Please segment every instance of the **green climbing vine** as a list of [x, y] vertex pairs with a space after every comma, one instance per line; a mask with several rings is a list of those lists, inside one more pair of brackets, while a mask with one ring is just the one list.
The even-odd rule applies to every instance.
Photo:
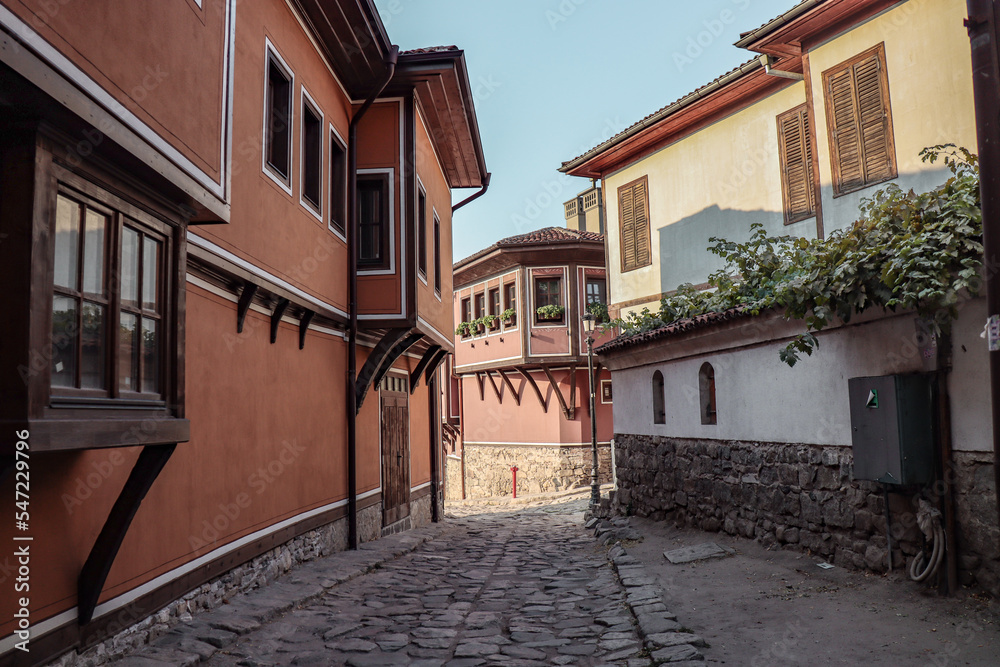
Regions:
[[851, 226], [834, 232], [823, 240], [786, 236], [768, 236], [760, 223], [753, 223], [749, 240], [743, 244], [712, 236], [708, 250], [726, 261], [725, 267], [709, 276], [707, 290], [698, 290], [686, 283], [662, 300], [658, 313], [646, 309], [610, 323], [627, 336], [650, 331], [693, 316], [738, 308], [755, 315], [772, 308], [783, 312], [784, 318], [804, 321], [806, 330], [778, 352], [782, 360], [792, 367], [804, 352], [808, 356], [819, 346], [815, 333], [838, 319], [847, 323], [852, 316], [873, 307], [914, 309], [938, 331], [948, 328], [955, 317], [962, 293], [978, 294], [983, 257], [978, 158], [966, 149], [947, 144], [924, 149], [920, 154], [922, 161], [932, 163], [940, 159], [952, 173], [945, 183], [925, 193], [905, 192], [893, 183], [862, 200], [859, 219]]

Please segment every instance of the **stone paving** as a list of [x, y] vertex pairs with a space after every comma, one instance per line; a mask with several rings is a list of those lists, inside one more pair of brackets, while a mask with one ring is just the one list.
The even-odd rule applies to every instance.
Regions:
[[600, 542], [623, 528], [593, 519], [588, 525], [598, 532], [599, 542], [582, 528], [587, 497], [568, 497], [544, 502], [493, 505], [453, 504], [444, 523], [377, 541], [366, 551], [340, 553], [302, 567], [279, 581], [179, 626], [144, 650], [116, 664], [125, 667], [161, 667], [166, 664], [255, 667], [275, 665], [429, 665], [467, 666], [596, 665], [644, 666], [666, 662], [680, 667], [703, 664], [699, 638], [686, 632], [662, 604], [662, 593], [619, 544], [609, 549]]

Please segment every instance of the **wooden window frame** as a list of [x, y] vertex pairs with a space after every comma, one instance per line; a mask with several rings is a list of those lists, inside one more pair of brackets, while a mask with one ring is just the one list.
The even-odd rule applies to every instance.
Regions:
[[[566, 322], [567, 317], [565, 288], [563, 275], [542, 275], [540, 276], [533, 276], [532, 288], [533, 302], [533, 318], [535, 326], [564, 326]], [[538, 315], [537, 310], [541, 306], [550, 304], [540, 304], [538, 288], [539, 283], [549, 281], [553, 281], [559, 284], [558, 303], [552, 305], [558, 305], [564, 308], [563, 314], [557, 318], [549, 318], [543, 319]]]
[[[303, 85], [301, 89], [300, 138], [300, 203], [318, 219], [323, 221], [323, 204], [324, 180], [323, 172], [324, 150], [323, 130], [325, 123], [325, 116]], [[314, 121], [315, 135], [311, 141], [307, 136], [307, 125], [310, 115]], [[310, 180], [315, 180], [315, 202], [311, 193], [306, 192]], [[311, 164], [308, 160], [310, 151], [308, 149], [311, 144], [316, 153]], [[311, 170], [317, 171], [314, 175]]]
[[[813, 162], [815, 147], [812, 140], [809, 107], [806, 103], [780, 114], [776, 118], [780, 171], [783, 205], [784, 224], [788, 225], [815, 217], [817, 213], [816, 196], [816, 178]], [[792, 201], [793, 186], [790, 176], [789, 152], [783, 127], [786, 121], [794, 116], [797, 120], [801, 144], [804, 148], [802, 157], [804, 169], [803, 168], [804, 188], [808, 203], [808, 210], [798, 213], [792, 213], [796, 203]]]
[[[294, 99], [295, 79], [294, 74], [270, 42], [265, 38], [265, 59], [262, 161], [264, 172], [291, 196], [292, 192], [292, 175], [294, 111]], [[280, 137], [276, 137], [273, 115], [275, 107], [272, 97], [272, 85], [271, 80], [272, 68], [278, 71], [287, 81], [288, 89], [287, 96], [287, 119], [280, 131]], [[283, 173], [281, 165], [275, 163], [273, 152], [277, 138], [282, 138], [287, 152], [285, 159], [286, 164]]]
[[[460, 299], [460, 317], [462, 322], [471, 322], [474, 318], [472, 316], [472, 302], [471, 295]], [[471, 332], [461, 335], [463, 339], [471, 337], [472, 333]]]
[[[822, 83], [824, 95], [827, 131], [829, 142], [834, 198], [846, 195], [897, 178], [898, 172], [895, 150], [890, 91], [886, 63], [884, 41], [867, 50], [822, 72]], [[861, 163], [862, 179], [859, 185], [848, 187], [843, 185], [842, 164], [840, 157], [840, 146], [836, 138], [834, 101], [831, 93], [830, 82], [832, 77], [875, 56], [879, 72], [879, 84], [884, 107], [884, 137], [888, 162], [888, 173], [885, 177], [869, 179], [865, 174], [864, 160], [863, 129], [860, 124], [860, 119], [856, 119], [859, 145], [859, 159]], [[856, 92], [857, 83], [853, 73], [851, 86], [854, 93], [854, 114], [856, 118], [859, 114]]]
[[[652, 265], [652, 258], [653, 254], [651, 245], [648, 176], [643, 176], [623, 185], [618, 188], [618, 220], [620, 245], [619, 250], [621, 269], [623, 273]], [[643, 204], [645, 212], [645, 223], [635, 236], [636, 246], [636, 258], [630, 263], [626, 250], [625, 195], [628, 191], [633, 190], [640, 182], [643, 186]], [[648, 251], [648, 256], [645, 262], [640, 262], [638, 256], [638, 248], [641, 233]], [[634, 209], [634, 193], [628, 193], [633, 199], [632, 205]]]
[[[358, 245], [358, 262], [359, 270], [375, 270], [391, 268], [391, 249], [390, 236], [392, 232], [390, 209], [393, 204], [391, 200], [391, 191], [388, 173], [366, 173], [357, 175], [357, 185], [359, 193], [357, 200], [359, 209], [358, 224], [358, 237], [356, 241]], [[379, 258], [362, 260], [360, 245], [363, 237], [361, 229], [364, 222], [360, 213], [361, 199], [360, 193], [364, 186], [367, 187], [375, 182], [382, 195], [381, 218], [377, 224], [382, 230], [379, 246]]]
[[427, 220], [427, 199], [426, 192], [422, 186], [418, 184], [418, 192], [416, 212], [417, 212], [417, 264], [419, 276], [423, 278], [426, 283], [428, 265]]
[[505, 325], [505, 329], [512, 329], [516, 328], [518, 324], [517, 305], [517, 285], [516, 281], [511, 281], [503, 284], [502, 288], [503, 310], [507, 310], [513, 308], [515, 312], [511, 319], [511, 325]]
[[443, 266], [441, 248], [441, 222], [436, 210], [432, 209], [433, 221], [434, 245], [434, 285], [435, 295], [440, 299], [442, 291], [442, 268]]
[[346, 242], [347, 214], [347, 148], [345, 143], [331, 123], [329, 129], [330, 138], [329, 163], [329, 173], [330, 187], [328, 213], [328, 225], [331, 230]]
[[500, 326], [499, 316], [502, 311], [501, 306], [501, 290], [499, 286], [495, 287], [489, 288], [487, 292], [487, 310], [488, 314], [495, 315], [498, 319], [490, 326], [490, 330], [498, 330]]

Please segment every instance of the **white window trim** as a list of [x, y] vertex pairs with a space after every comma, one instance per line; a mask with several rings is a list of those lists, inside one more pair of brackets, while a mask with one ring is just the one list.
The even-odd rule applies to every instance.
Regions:
[[[389, 244], [389, 251], [390, 265], [388, 269], [361, 270], [357, 271], [359, 275], [392, 275], [396, 273], [395, 252], [395, 199], [394, 195], [395, 179], [395, 168], [368, 168], [356, 170], [358, 175], [371, 174], [387, 174], [388, 178]], [[384, 317], [382, 314], [378, 317]]]
[[[334, 212], [334, 195], [332, 183], [328, 183], [329, 187], [327, 225], [329, 230], [346, 244], [347, 240], [346, 231], [350, 217], [345, 201], [344, 212], [347, 217], [343, 222], [345, 230], [343, 234], [331, 223]], [[335, 136], [346, 156], [347, 150], [347, 143], [336, 128], [333, 123], [329, 123], [329, 135]], [[345, 160], [344, 179], [349, 182], [346, 160]], [[348, 186], [347, 182], [344, 183], [344, 195], [349, 199], [347, 190]], [[329, 174], [332, 174], [332, 165], [326, 180], [331, 181]], [[329, 157], [332, 159], [332, 152]]]
[[[325, 123], [325, 115], [313, 97], [309, 94], [304, 85], [302, 85], [300, 99], [301, 108], [299, 129], [300, 139], [300, 156], [299, 203], [319, 221], [323, 223], [324, 193], [327, 188], [323, 177], [326, 172], [323, 168], [324, 160], [326, 153], [324, 149], [325, 138], [321, 129]], [[305, 180], [304, 175], [305, 146], [304, 123], [307, 105], [319, 118], [320, 136], [319, 140], [320, 146], [320, 153], [319, 166], [320, 170], [319, 181], [319, 210], [316, 210], [308, 199], [304, 197]]]
[[[430, 247], [431, 243], [427, 242], [427, 232], [432, 230], [428, 230], [425, 223], [424, 231], [425, 243], [427, 243], [428, 251], [427, 255], [428, 259], [428, 265], [427, 270], [422, 271], [420, 268], [419, 245], [419, 240], [420, 225], [418, 220], [415, 229], [416, 240], [415, 247], [416, 254], [415, 263], [418, 278], [425, 286], [429, 286], [428, 276], [433, 258]], [[420, 214], [419, 199], [420, 195], [423, 194], [425, 203], [425, 212], [426, 214], [427, 195], [421, 179], [418, 175], [416, 178], [417, 186], [417, 199], [414, 205], [416, 215]]]
[[[294, 102], [295, 77], [294, 73], [267, 37], [265, 37], [265, 66], [263, 86], [263, 112], [261, 154], [263, 172], [289, 195], [293, 197], [292, 180], [293, 182], [292, 165], [293, 136], [295, 125]], [[289, 174], [287, 183], [271, 168], [267, 161], [267, 148], [269, 111], [267, 103], [268, 78], [269, 74], [269, 62], [272, 57], [279, 66], [289, 78], [292, 92], [290, 103], [289, 134]]]

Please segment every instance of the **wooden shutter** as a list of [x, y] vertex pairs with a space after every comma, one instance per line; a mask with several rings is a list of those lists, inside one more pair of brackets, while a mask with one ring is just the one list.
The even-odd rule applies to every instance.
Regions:
[[881, 44], [851, 60], [825, 72], [823, 76], [825, 85], [827, 118], [830, 137], [835, 194], [841, 194], [896, 177], [896, 170], [884, 53], [884, 46]]
[[625, 271], [649, 265], [651, 261], [648, 203], [648, 186], [646, 176], [620, 187], [618, 191], [619, 196], [622, 267]]
[[788, 224], [815, 216], [815, 187], [808, 111], [805, 104], [797, 108], [778, 116], [777, 120], [785, 221]]

